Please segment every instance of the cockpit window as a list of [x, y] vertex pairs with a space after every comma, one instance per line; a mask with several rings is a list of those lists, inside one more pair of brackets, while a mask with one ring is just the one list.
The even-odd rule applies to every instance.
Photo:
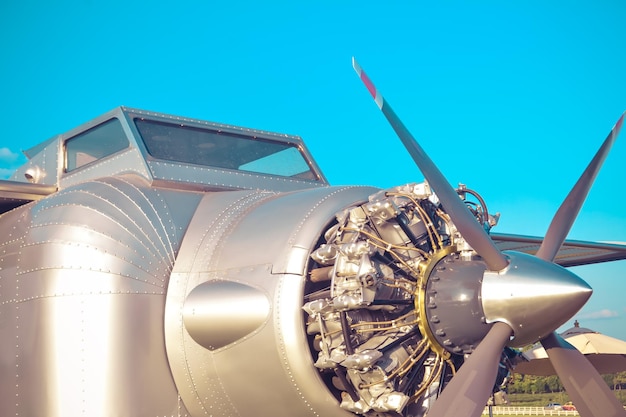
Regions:
[[67, 172], [74, 170], [95, 161], [129, 147], [129, 141], [118, 118], [114, 118], [105, 122], [69, 139], [65, 143], [65, 168]]
[[296, 145], [283, 142], [267, 140], [233, 133], [142, 119], [135, 119], [135, 124], [141, 135], [148, 151], [153, 158], [219, 168], [306, 179], [319, 180]]

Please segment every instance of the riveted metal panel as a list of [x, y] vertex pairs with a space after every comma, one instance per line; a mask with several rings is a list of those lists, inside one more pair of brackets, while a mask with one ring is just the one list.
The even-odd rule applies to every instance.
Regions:
[[181, 187], [191, 186], [202, 187], [206, 189], [225, 190], [250, 189], [262, 189], [285, 192], [290, 191], [311, 188], [328, 187], [328, 183], [300, 180], [294, 178], [256, 174], [248, 172], [222, 169], [163, 161], [149, 160], [148, 165], [157, 182], [169, 182], [177, 184]]
[[71, 187], [2, 215], [0, 235], [0, 371], [0, 415], [33, 416], [96, 416], [125, 415], [134, 416], [189, 415], [181, 402], [171, 376], [165, 350], [162, 322], [168, 278], [181, 240], [200, 196], [196, 194], [150, 189], [145, 179], [135, 176], [92, 181]]
[[[376, 189], [361, 187], [328, 187], [281, 194], [258, 191], [244, 191], [208, 194], [199, 205], [174, 267], [168, 291], [165, 324], [167, 352], [176, 384], [187, 408], [194, 417], [204, 415], [269, 417], [279, 415], [318, 416], [346, 416], [350, 414], [338, 408], [336, 400], [327, 390], [311, 360], [306, 337], [302, 310], [305, 268], [309, 252], [337, 212], [354, 203], [365, 201]], [[185, 327], [183, 319], [185, 298], [197, 288], [213, 281], [226, 281], [250, 287], [270, 300], [270, 318], [245, 336], [217, 349], [208, 349], [195, 342]]]

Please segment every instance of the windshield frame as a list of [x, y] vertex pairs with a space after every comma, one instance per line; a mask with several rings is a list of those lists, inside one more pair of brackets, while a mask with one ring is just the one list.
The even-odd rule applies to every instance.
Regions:
[[301, 145], [295, 142], [274, 140], [221, 129], [167, 121], [136, 117], [133, 121], [150, 157], [157, 160], [251, 173], [320, 182], [324, 182], [312, 165]]

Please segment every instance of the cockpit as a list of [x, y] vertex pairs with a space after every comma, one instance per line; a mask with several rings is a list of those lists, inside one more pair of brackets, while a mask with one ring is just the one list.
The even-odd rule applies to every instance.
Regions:
[[13, 175], [12, 180], [47, 185], [56, 185], [59, 190], [75, 183], [106, 176], [133, 173], [143, 176], [155, 186], [208, 190], [249, 189], [265, 189], [273, 191], [285, 191], [329, 185], [300, 137], [244, 128], [134, 109], [119, 107], [89, 122], [26, 151], [29, 161]]
[[280, 142], [247, 136], [243, 134], [155, 121], [147, 119], [135, 119], [135, 124], [147, 148], [148, 153], [154, 158], [163, 160], [246, 172], [312, 180], [318, 179], [305, 158], [296, 144], [287, 142]]

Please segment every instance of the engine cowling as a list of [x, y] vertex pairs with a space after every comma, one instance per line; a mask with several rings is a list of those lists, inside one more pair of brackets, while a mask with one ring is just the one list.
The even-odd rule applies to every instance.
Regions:
[[306, 415], [347, 416], [351, 415], [341, 410], [311, 360], [307, 336], [304, 330], [305, 317], [302, 309], [311, 252], [316, 246], [322, 233], [335, 218], [335, 214], [357, 203], [362, 203], [377, 189], [366, 187], [330, 187], [282, 194], [256, 190], [207, 194], [200, 203], [190, 224], [173, 269], [168, 289], [165, 314], [166, 347], [172, 373], [182, 400], [192, 415], [247, 416]]

